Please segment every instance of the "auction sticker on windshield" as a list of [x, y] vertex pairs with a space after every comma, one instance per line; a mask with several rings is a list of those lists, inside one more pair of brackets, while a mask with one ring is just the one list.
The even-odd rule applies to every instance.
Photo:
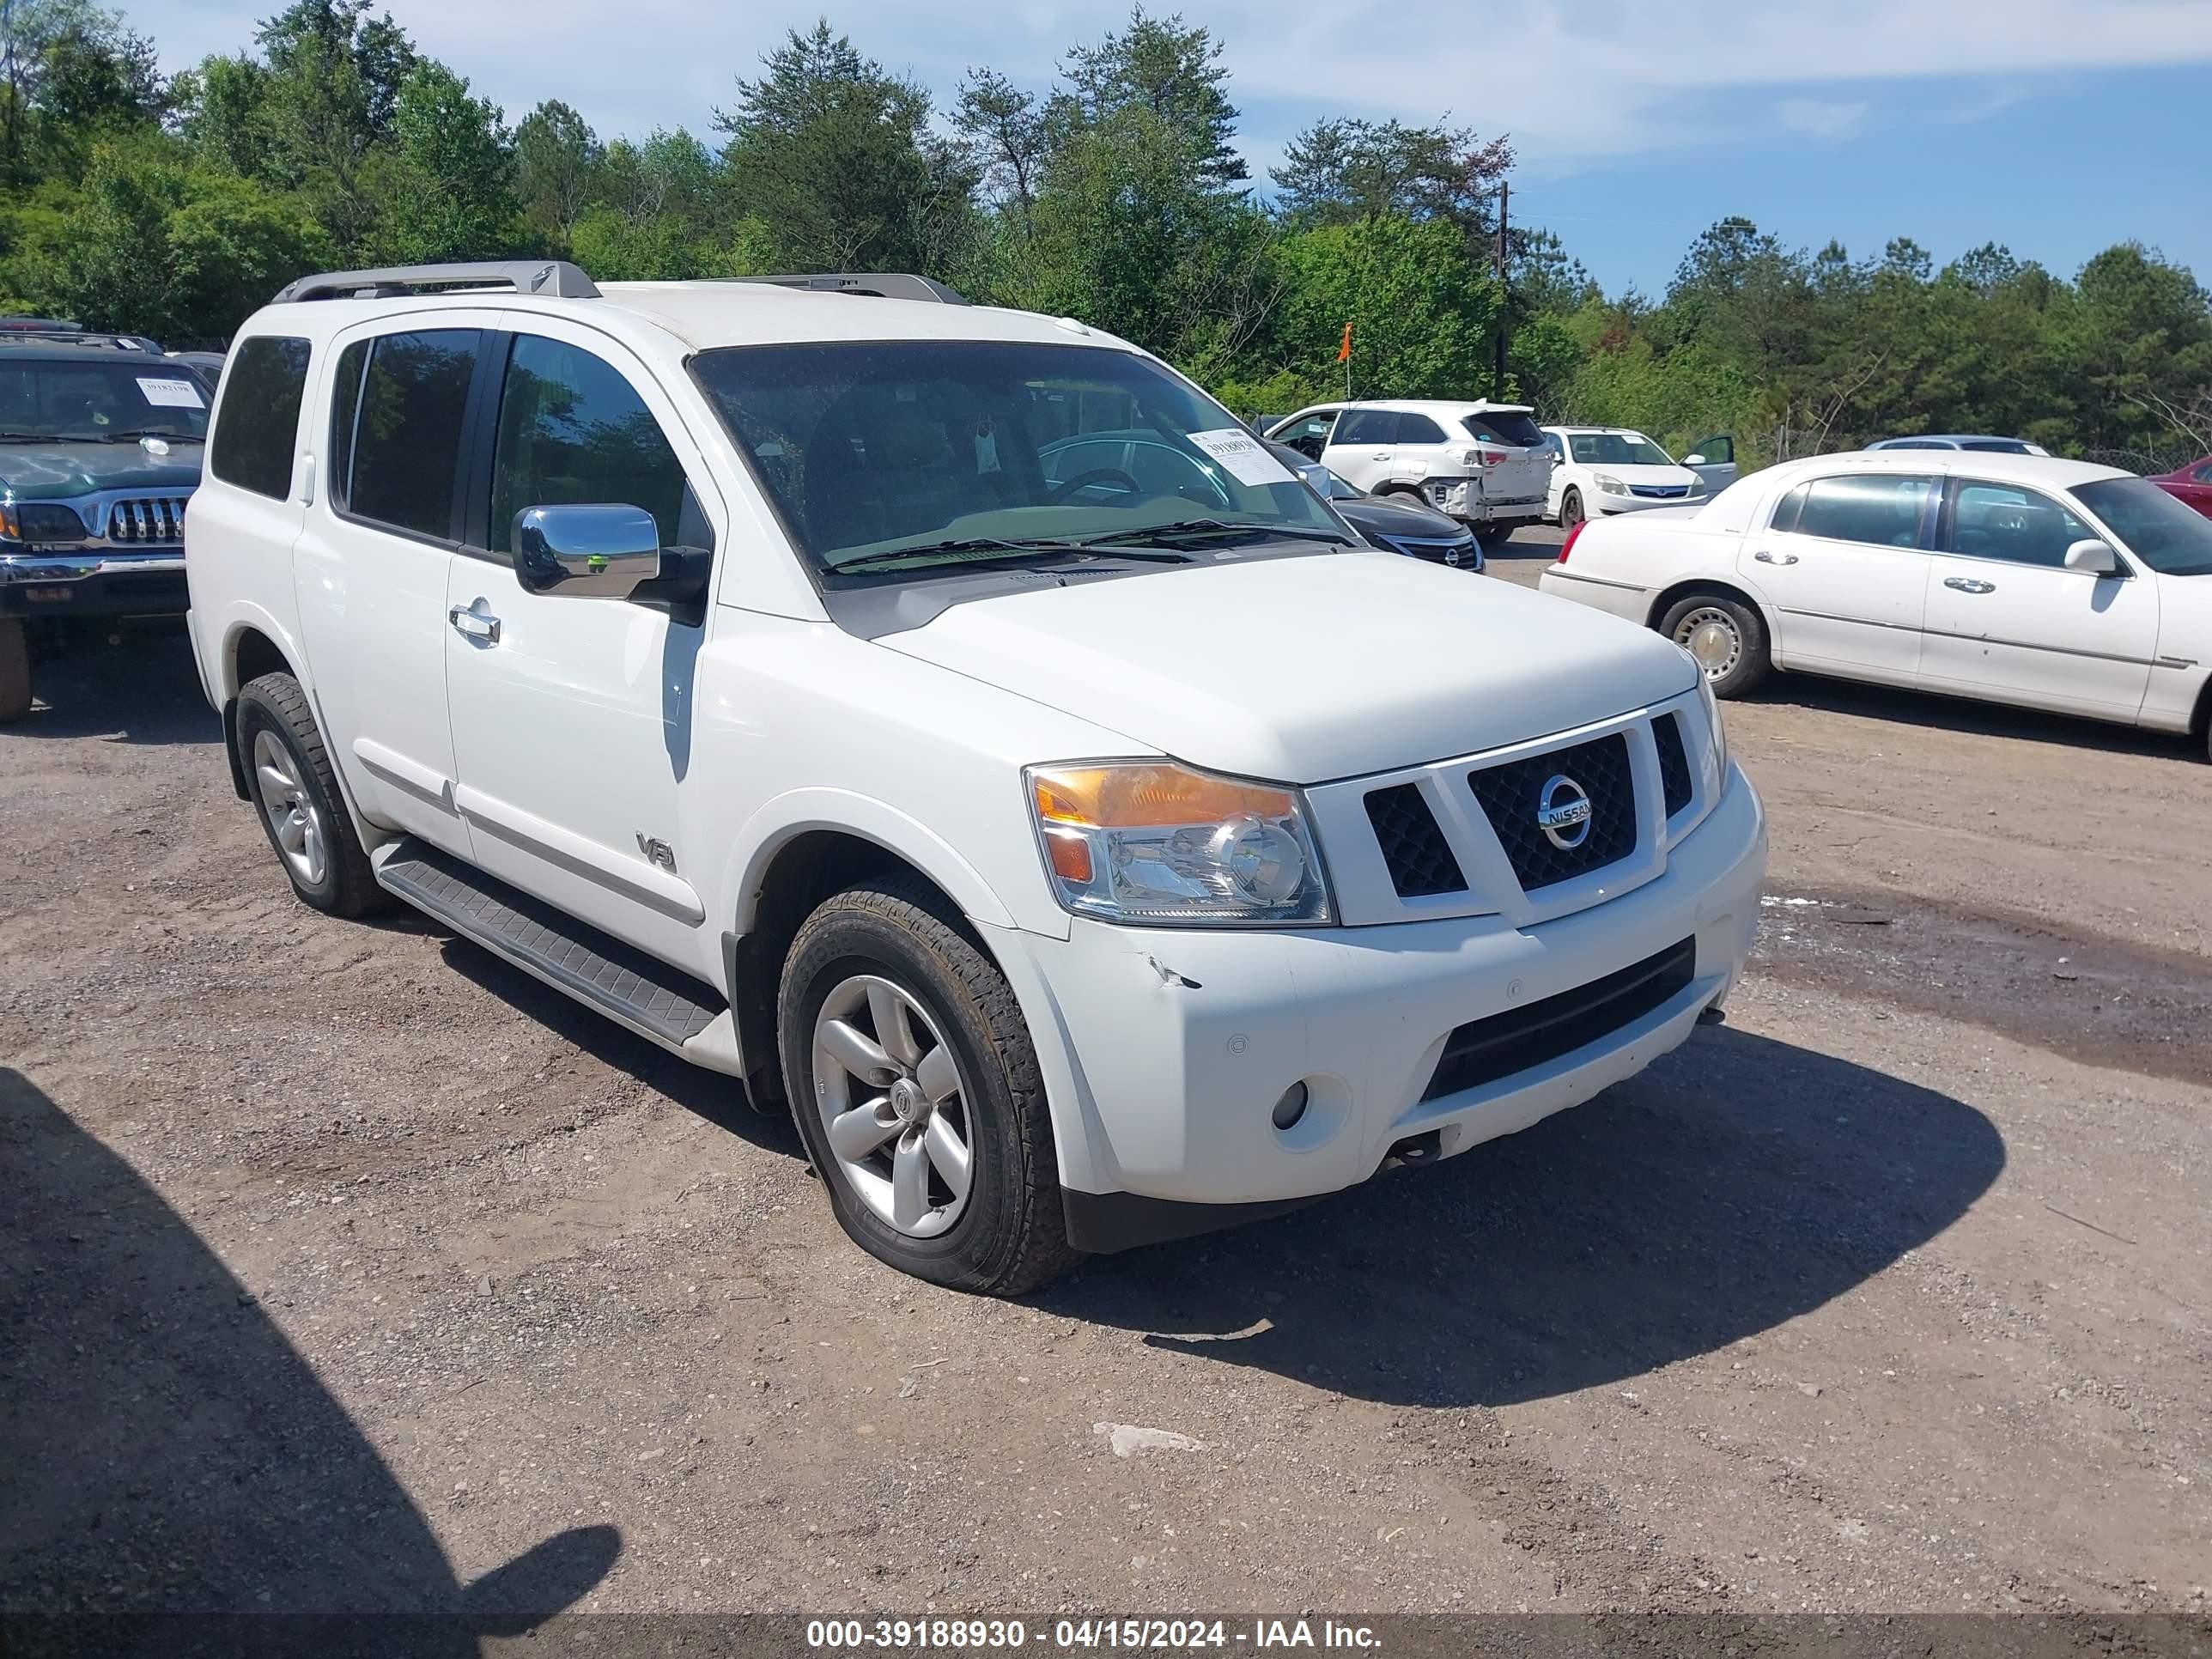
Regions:
[[1188, 441], [1221, 463], [1238, 482], [1249, 485], [1267, 485], [1296, 482], [1292, 475], [1251, 434], [1234, 428], [1189, 433]]
[[197, 385], [186, 379], [136, 377], [137, 386], [149, 405], [194, 409], [205, 408], [204, 403]]

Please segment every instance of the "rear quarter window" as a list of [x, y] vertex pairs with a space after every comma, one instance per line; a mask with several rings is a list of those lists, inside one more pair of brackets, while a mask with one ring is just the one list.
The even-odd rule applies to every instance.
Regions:
[[208, 465], [217, 480], [279, 501], [289, 496], [312, 348], [307, 339], [266, 335], [249, 339], [239, 346], [226, 366], [228, 384], [212, 436]]

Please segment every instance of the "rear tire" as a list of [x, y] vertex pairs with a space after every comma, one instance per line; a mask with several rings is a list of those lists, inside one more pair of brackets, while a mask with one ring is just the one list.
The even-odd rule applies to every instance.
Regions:
[[1563, 495], [1559, 520], [1559, 527], [1565, 532], [1583, 522], [1585, 515], [1582, 499], [1578, 488], [1570, 487]]
[[19, 720], [27, 714], [32, 706], [33, 696], [27, 638], [23, 620], [16, 617], [0, 618], [0, 724]]
[[843, 1231], [865, 1250], [900, 1272], [959, 1291], [1010, 1297], [1034, 1289], [1081, 1259], [1066, 1238], [1051, 1123], [1035, 1050], [1009, 984], [942, 897], [921, 882], [889, 878], [850, 888], [826, 900], [800, 927], [785, 962], [778, 997], [779, 1044], [786, 1087], [799, 1130]]
[[1717, 698], [1739, 698], [1757, 686], [1772, 670], [1764, 619], [1756, 608], [1727, 594], [1711, 592], [1690, 594], [1668, 609], [1658, 629], [1692, 653]]
[[378, 883], [355, 830], [304, 690], [289, 672], [264, 674], [242, 689], [239, 698], [234, 738], [252, 803], [281, 866], [301, 902], [328, 914], [350, 919], [385, 908], [392, 901]]

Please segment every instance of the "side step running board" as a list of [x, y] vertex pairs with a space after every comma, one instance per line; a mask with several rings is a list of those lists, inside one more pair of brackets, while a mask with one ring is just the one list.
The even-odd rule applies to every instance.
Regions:
[[394, 894], [473, 941], [632, 1030], [715, 1070], [738, 1071], [731, 1016], [726, 1002], [705, 984], [413, 836], [380, 848], [373, 864], [378, 882]]

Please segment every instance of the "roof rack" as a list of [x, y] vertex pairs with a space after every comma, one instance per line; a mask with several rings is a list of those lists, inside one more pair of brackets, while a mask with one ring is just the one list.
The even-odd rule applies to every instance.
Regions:
[[895, 272], [866, 273], [841, 272], [723, 278], [719, 280], [770, 284], [816, 291], [836, 292], [865, 296], [928, 301], [954, 305], [969, 305], [964, 296], [945, 285], [916, 274]]
[[599, 289], [580, 267], [568, 261], [458, 262], [323, 273], [301, 277], [277, 292], [271, 303], [287, 303], [320, 299], [393, 296], [420, 289], [505, 289], [521, 295], [589, 299], [600, 297]]

